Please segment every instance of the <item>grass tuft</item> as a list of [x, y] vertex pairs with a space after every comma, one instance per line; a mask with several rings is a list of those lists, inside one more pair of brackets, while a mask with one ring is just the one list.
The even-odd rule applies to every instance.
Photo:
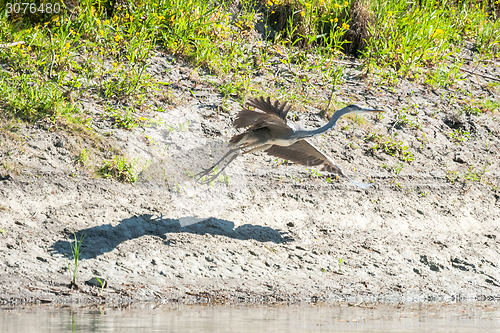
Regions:
[[97, 172], [102, 177], [110, 179], [115, 179], [122, 182], [133, 183], [137, 181], [137, 175], [134, 169], [133, 164], [129, 162], [126, 158], [116, 156], [111, 160], [105, 161], [103, 166], [98, 169]]

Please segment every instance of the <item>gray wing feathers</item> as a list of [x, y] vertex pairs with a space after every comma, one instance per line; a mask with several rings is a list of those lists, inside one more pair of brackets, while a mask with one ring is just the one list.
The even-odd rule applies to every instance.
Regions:
[[250, 110], [246, 109], [244, 109], [238, 113], [233, 123], [233, 126], [237, 128], [243, 128], [254, 125], [257, 123], [261, 123], [269, 119], [271, 117], [267, 114], [263, 114], [265, 113]]
[[304, 138], [289, 146], [282, 146], [274, 145], [265, 152], [268, 154], [288, 160], [302, 165], [311, 166], [323, 165], [323, 170], [341, 175], [344, 175], [341, 169], [327, 156]]
[[292, 105], [287, 106], [287, 102], [280, 103], [277, 99], [273, 104], [268, 96], [265, 100], [262, 96], [260, 98], [255, 98], [248, 101], [247, 105], [263, 111], [268, 114], [272, 114], [276, 115], [282, 119], [286, 122], [286, 117]]
[[251, 126], [255, 126], [258, 128], [267, 125], [274, 125], [279, 127], [284, 126], [286, 127], [286, 116], [291, 107], [285, 102], [281, 104], [278, 100], [271, 104], [269, 96], [266, 101], [263, 97], [251, 99], [247, 103], [247, 105], [256, 109], [257, 110], [252, 110], [245, 108], [238, 113], [232, 125], [237, 128], [243, 128]]

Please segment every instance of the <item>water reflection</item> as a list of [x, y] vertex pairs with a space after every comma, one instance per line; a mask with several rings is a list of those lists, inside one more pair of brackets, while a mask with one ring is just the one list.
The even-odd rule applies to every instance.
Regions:
[[101, 307], [84, 308], [66, 307], [59, 308], [39, 306], [19, 308], [3, 308], [0, 312], [0, 332], [60, 332], [64, 331], [95, 332], [283, 332], [419, 332], [423, 331], [442, 332], [499, 332], [500, 325], [500, 303], [479, 304], [437, 304], [396, 306], [380, 305], [360, 307], [343, 304], [336, 306], [207, 306], [137, 305], [116, 309]]

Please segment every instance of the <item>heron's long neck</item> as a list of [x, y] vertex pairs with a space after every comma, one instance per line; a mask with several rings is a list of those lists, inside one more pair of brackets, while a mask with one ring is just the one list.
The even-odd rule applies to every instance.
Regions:
[[325, 125], [319, 128], [312, 130], [298, 130], [295, 132], [295, 136], [299, 138], [305, 138], [315, 136], [323, 133], [335, 127], [337, 120], [344, 115], [348, 113], [352, 112], [349, 108], [344, 108], [335, 112], [329, 122]]

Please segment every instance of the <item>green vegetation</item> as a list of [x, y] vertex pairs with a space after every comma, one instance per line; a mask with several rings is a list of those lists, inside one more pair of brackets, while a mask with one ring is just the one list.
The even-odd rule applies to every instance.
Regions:
[[[230, 176], [225, 174], [221, 174], [220, 176], [213, 180], [208, 183], [212, 186], [216, 183], [214, 182], [219, 182], [224, 184], [229, 187], [230, 181]], [[220, 167], [216, 166], [210, 172], [210, 173], [204, 176], [199, 179], [200, 182], [206, 182], [208, 178], [212, 177], [218, 173], [219, 173], [219, 168]], [[187, 171], [188, 176], [194, 178], [198, 176], [189, 171]]]
[[468, 182], [478, 182], [489, 181], [485, 177], [485, 173], [488, 172], [487, 167], [491, 163], [486, 163], [482, 168], [478, 169], [473, 166], [469, 166], [467, 170], [465, 170], [461, 173], [458, 171], [446, 170], [446, 177], [447, 181], [453, 184], [456, 182], [460, 181], [464, 184]]
[[[374, 9], [374, 24], [369, 28], [372, 36], [364, 53], [367, 60], [374, 67], [392, 66], [399, 74], [416, 78], [423, 67], [432, 67], [450, 60], [450, 56], [457, 53], [464, 39], [471, 39], [481, 55], [485, 57], [499, 57], [500, 34], [499, 7], [497, 2], [489, 4], [485, 2], [444, 0], [446, 1], [426, 0], [411, 3], [401, 0], [392, 1], [372, 1]], [[441, 72], [447, 77], [446, 82], [457, 72], [452, 69], [448, 74], [440, 65]], [[444, 82], [441, 78], [437, 82]]]
[[77, 288], [77, 282], [76, 284], [77, 276], [78, 264], [80, 256], [80, 250], [83, 240], [85, 237], [82, 233], [80, 237], [78, 240], [76, 233], [74, 235], [74, 242], [75, 243], [71, 244], [71, 249], [74, 263], [73, 264], [73, 268], [71, 268], [71, 265], [69, 261], [67, 263], [68, 270], [73, 273], [72, 274], [71, 287], [73, 288]]
[[458, 171], [447, 170], [446, 173], [446, 177], [447, 181], [453, 184], [458, 180], [459, 176], [459, 175]]
[[[233, 1], [183, 0], [115, 2], [96, 0], [86, 0], [69, 9], [61, 2], [62, 12], [55, 14], [6, 15], [6, 10], [0, 15], [0, 41], [6, 45], [0, 48], [0, 61], [8, 69], [0, 72], [0, 102], [10, 115], [30, 122], [46, 117], [54, 120], [60, 117], [73, 118], [79, 111], [72, 100], [93, 94], [106, 100], [133, 101], [133, 108], [124, 108], [113, 115], [119, 127], [134, 128], [133, 109], [144, 105], [146, 96], [167, 83], [153, 80], [147, 72], [148, 60], [158, 48], [185, 58], [198, 68], [203, 67], [220, 77], [221, 82], [217, 87], [223, 95], [243, 98], [248, 94], [266, 89], [251, 80], [257, 72], [269, 70], [271, 64], [283, 63], [292, 71], [293, 88], [280, 91], [290, 100], [310, 98], [304, 88], [310, 81], [308, 73], [317, 73], [328, 83], [335, 85], [341, 83], [343, 67], [336, 64], [335, 60], [347, 53], [359, 56], [366, 71], [380, 74], [385, 67], [396, 74], [417, 79], [425, 72], [424, 80], [432, 85], [447, 86], [460, 79], [459, 70], [461, 64], [453, 60], [465, 40], [471, 41], [482, 59], [500, 56], [500, 26], [498, 2], [463, 0], [423, 0], [419, 2], [370, 0], [313, 0], [309, 1], [271, 0], [258, 3], [248, 0], [240, 0], [241, 9], [234, 14], [229, 11]], [[251, 33], [256, 25], [267, 40], [254, 40]]]
[[390, 172], [394, 172], [395, 175], [399, 176], [401, 172], [404, 167], [404, 164], [402, 163], [396, 163], [395, 165], [391, 166], [389, 166], [385, 164], [382, 165], [383, 168]]
[[338, 272], [341, 273], [342, 271], [342, 264], [346, 263], [345, 262], [342, 258], [339, 258], [338, 261]]
[[100, 287], [101, 293], [107, 285], [107, 281], [103, 279], [102, 279], [96, 275], [94, 275], [94, 279], [96, 283], [97, 281], [97, 286]]
[[318, 170], [314, 169], [306, 169], [306, 171], [309, 171], [311, 176], [311, 177], [315, 178], [319, 178], [323, 176], [322, 175]]
[[84, 166], [88, 163], [88, 155], [86, 149], [83, 149], [81, 153], [77, 156], [75, 161], [76, 163], [81, 165]]
[[498, 101], [490, 99], [491, 98], [486, 98], [478, 100], [472, 99], [468, 102], [468, 104], [464, 106], [464, 110], [466, 113], [478, 116], [484, 113], [491, 113], [498, 112], [500, 109], [500, 104]]
[[398, 141], [394, 136], [389, 137], [379, 134], [371, 132], [363, 139], [366, 141], [375, 143], [371, 148], [375, 151], [379, 150], [390, 156], [398, 157], [402, 161], [406, 162], [410, 162], [415, 159], [414, 154], [410, 151], [408, 146], [403, 143], [402, 141]]
[[413, 129], [421, 129], [422, 125], [417, 121], [416, 116], [415, 118], [416, 113], [411, 114], [410, 112], [410, 108], [408, 107], [403, 107], [403, 108], [396, 110], [395, 109], [396, 115], [396, 122], [394, 126], [397, 127], [405, 127]]
[[[152, 126], [155, 121], [143, 116], [150, 111], [166, 111], [165, 107], [151, 104], [151, 97], [170, 103], [181, 101], [171, 93], [176, 82], [165, 82], [165, 78], [153, 78], [148, 70], [153, 56], [166, 53], [191, 65], [190, 79], [196, 87], [199, 83], [212, 85], [224, 98], [217, 112], [229, 110], [229, 98], [242, 101], [250, 95], [274, 95], [291, 102], [297, 101], [324, 109], [327, 101], [316, 98], [318, 89], [331, 91], [335, 108], [341, 105], [335, 99], [338, 85], [342, 84], [346, 67], [345, 54], [358, 57], [356, 64], [369, 85], [373, 82], [387, 84], [390, 91], [402, 77], [434, 87], [450, 88], [463, 78], [461, 48], [474, 49], [474, 58], [480, 61], [500, 57], [500, 3], [496, 1], [452, 0], [424, 0], [411, 2], [404, 0], [272, 0], [256, 2], [249, 0], [234, 1], [184, 0], [146, 1], [142, 0], [113, 2], [101, 0], [83, 0], [65, 5], [60, 0], [61, 12], [23, 15], [0, 9], [0, 104], [2, 119], [32, 123], [48, 119], [54, 128], [83, 132], [88, 139], [95, 136], [96, 121], [110, 121], [116, 128], [130, 130], [140, 126]], [[396, 137], [370, 133], [364, 140], [373, 143], [372, 149], [396, 157], [403, 162], [411, 162], [416, 158], [410, 148]], [[130, 163], [124, 158], [102, 161], [102, 166], [98, 168], [98, 175], [133, 183], [137, 178]], [[415, 131], [423, 147], [426, 139], [414, 105], [396, 111], [394, 127]], [[453, 103], [459, 103], [465, 113], [476, 116], [486, 113], [497, 113], [500, 106], [497, 100], [486, 98], [460, 101], [452, 94]], [[88, 167], [88, 155], [99, 159], [98, 153], [110, 148], [94, 138], [91, 143], [78, 148], [76, 162]], [[90, 99], [104, 106], [102, 110], [83, 111], [79, 100]], [[457, 143], [466, 141], [471, 135], [467, 132], [456, 130], [447, 136]], [[353, 116], [343, 129], [362, 127], [365, 118]], [[187, 130], [187, 126], [162, 124], [169, 130]], [[398, 175], [402, 168], [386, 167]], [[499, 90], [498, 83], [491, 83], [489, 89]], [[195, 94], [194, 88], [187, 87], [191, 94]], [[197, 72], [205, 74], [201, 80]]]
[[460, 69], [464, 61], [459, 62], [455, 62], [449, 65], [445, 63], [438, 68], [437, 69], [428, 71], [426, 76], [425, 83], [426, 83], [432, 86], [441, 87], [448, 87], [454, 85], [457, 81], [462, 80], [463, 73], [460, 73]]
[[462, 129], [458, 128], [459, 129], [454, 129], [453, 132], [449, 132], [448, 135], [448, 137], [454, 141], [454, 142], [459, 143], [467, 141], [470, 137], [470, 132], [466, 131]]
[[462, 176], [465, 181], [471, 181], [480, 182], [482, 179], [485, 172], [487, 171], [485, 166], [482, 170], [478, 170], [476, 169], [472, 166], [470, 166], [463, 174]]
[[135, 116], [134, 115], [133, 110], [130, 108], [126, 108], [125, 107], [123, 111], [115, 110], [111, 108], [110, 107], [109, 111], [111, 114], [111, 118], [113, 121], [115, 127], [124, 129], [131, 130], [138, 126], [139, 125]]
[[137, 176], [134, 170], [133, 164], [129, 162], [126, 158], [116, 156], [111, 160], [105, 161], [103, 166], [98, 169], [97, 171], [99, 175], [105, 178], [112, 178], [117, 180], [123, 182], [133, 183], [137, 181]]

